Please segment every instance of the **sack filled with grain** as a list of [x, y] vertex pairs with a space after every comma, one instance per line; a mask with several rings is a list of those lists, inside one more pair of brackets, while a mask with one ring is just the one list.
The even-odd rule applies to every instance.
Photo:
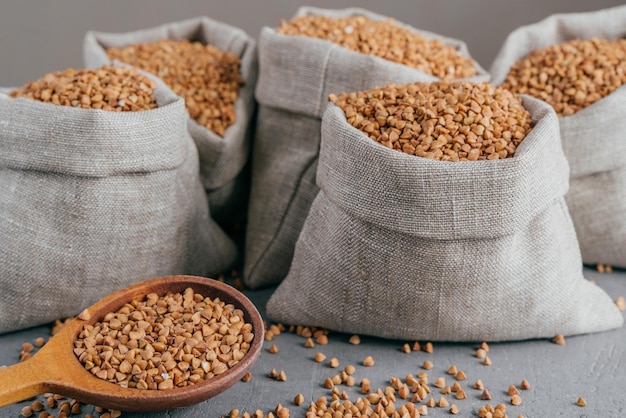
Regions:
[[553, 106], [558, 114], [563, 149], [570, 166], [570, 188], [566, 198], [579, 240], [583, 262], [593, 265], [602, 263], [626, 268], [626, 142], [623, 137], [626, 130], [626, 19], [626, 6], [592, 12], [554, 15], [537, 23], [519, 28], [508, 36], [492, 66], [493, 83], [505, 86], [513, 91], [538, 97]]
[[69, 70], [51, 74], [17, 89], [0, 91], [0, 268], [0, 333], [31, 326], [74, 315], [104, 296], [127, 285], [149, 278], [175, 274], [215, 275], [230, 267], [236, 256], [235, 245], [210, 218], [202, 185], [199, 178], [197, 150], [187, 130], [187, 117], [184, 102], [163, 84], [131, 68], [106, 66], [95, 70]]
[[252, 178], [246, 242], [244, 282], [252, 288], [278, 283], [286, 276], [292, 259], [295, 244], [311, 204], [319, 189], [315, 184], [315, 179], [321, 131], [321, 120], [329, 94], [367, 89], [393, 82], [402, 83], [443, 79], [468, 78], [474, 80], [487, 80], [487, 74], [470, 56], [463, 42], [413, 28], [377, 14], [360, 9], [331, 10], [303, 7], [291, 21], [282, 23], [278, 28], [262, 28], [259, 44], [259, 81], [255, 92], [259, 107], [252, 160]]
[[201, 179], [206, 190], [212, 218], [229, 233], [236, 233], [245, 219], [249, 189], [249, 175], [246, 165], [248, 160], [255, 108], [254, 93], [258, 70], [255, 41], [242, 30], [206, 17], [201, 17], [167, 24], [153, 28], [126, 33], [112, 33], [88, 32], [84, 41], [84, 60], [87, 67], [99, 66], [113, 61], [121, 61], [157, 75], [176, 93], [184, 99], [189, 114], [188, 129], [199, 150]]
[[409, 340], [478, 341], [516, 340], [593, 332], [622, 326], [623, 317], [605, 292], [584, 279], [576, 237], [564, 198], [568, 185], [568, 167], [560, 145], [558, 121], [553, 109], [539, 100], [524, 96], [522, 100], [503, 89], [495, 89], [487, 83], [418, 83], [339, 95], [324, 113], [317, 182], [321, 189], [314, 201], [299, 238], [290, 272], [268, 301], [267, 312], [276, 321], [322, 327], [343, 332]]

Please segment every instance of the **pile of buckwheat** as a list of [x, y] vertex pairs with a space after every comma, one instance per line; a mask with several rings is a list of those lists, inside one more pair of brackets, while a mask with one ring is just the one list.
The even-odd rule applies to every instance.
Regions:
[[331, 94], [329, 99], [343, 110], [349, 123], [375, 141], [391, 149], [426, 158], [444, 161], [460, 161], [493, 160], [513, 157], [517, 147], [531, 130], [531, 116], [523, 106], [521, 100], [508, 90], [485, 83], [455, 82], [436, 82], [432, 83], [417, 83], [399, 86], [391, 84], [384, 87], [356, 93], [343, 93], [337, 96]]
[[126, 304], [116, 312], [107, 314], [101, 322], [85, 326], [75, 343], [74, 353], [86, 369], [99, 378], [130, 388], [163, 390], [190, 385], [223, 373], [236, 364], [247, 354], [254, 336], [251, 324], [244, 321], [243, 311], [218, 299], [206, 298], [189, 288], [184, 293], [168, 294], [162, 296], [152, 293], [139, 300], [134, 300]]
[[164, 39], [153, 43], [144, 43], [131, 45], [121, 48], [108, 48], [107, 53], [110, 58], [121, 61], [154, 74], [160, 78], [177, 94], [185, 99], [186, 106], [191, 118], [222, 137], [225, 133], [226, 129], [236, 121], [234, 104], [238, 96], [238, 87], [244, 83], [239, 70], [241, 60], [232, 53], [223, 51], [214, 46], [186, 40], [177, 41]]
[[133, 69], [110, 66], [104, 66], [97, 69], [70, 69], [60, 72], [50, 73], [38, 80], [30, 82], [25, 85], [10, 92], [10, 96], [15, 98], [23, 97], [47, 103], [87, 109], [98, 109], [110, 111], [139, 111], [152, 109], [157, 107], [153, 93], [153, 89], [157, 86], [154, 82]]
[[527, 94], [541, 99], [553, 106], [558, 115], [563, 116], [571, 115], [598, 101], [626, 83], [626, 39], [606, 40], [594, 38], [588, 40], [575, 39], [535, 51], [513, 65], [502, 86], [516, 93]]
[[289, 21], [282, 21], [276, 32], [287, 35], [304, 36], [327, 40], [354, 51], [375, 56], [411, 67], [442, 79], [450, 79], [471, 77], [477, 74], [473, 61], [461, 55], [452, 47], [437, 39], [428, 39], [406, 28], [399, 26], [391, 19], [384, 21], [374, 21], [362, 16], [356, 16], [344, 18], [334, 18], [326, 16], [307, 15], [295, 18]]

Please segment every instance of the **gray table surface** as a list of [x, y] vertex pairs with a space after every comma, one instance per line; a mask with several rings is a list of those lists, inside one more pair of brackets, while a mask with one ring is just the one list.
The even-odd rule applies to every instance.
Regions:
[[[323, 379], [334, 376], [347, 364], [355, 365], [357, 386], [353, 387], [342, 386], [354, 401], [359, 395], [358, 382], [365, 377], [370, 379], [372, 388], [386, 387], [391, 376], [403, 378], [409, 373], [416, 375], [421, 371], [424, 360], [431, 360], [435, 367], [428, 372], [431, 383], [442, 375], [451, 386], [453, 380], [446, 372], [452, 363], [467, 374], [467, 380], [461, 383], [468, 395], [468, 399], [458, 401], [448, 394], [447, 399], [459, 407], [459, 417], [476, 417], [478, 408], [488, 403], [479, 399], [480, 391], [470, 388], [475, 379], [481, 379], [492, 395], [491, 404], [506, 403], [509, 417], [626, 417], [626, 328], [613, 331], [567, 338], [564, 346], [541, 340], [490, 344], [489, 356], [494, 364], [484, 367], [474, 355], [477, 344], [454, 344], [434, 343], [434, 353], [417, 352], [403, 353], [400, 349], [405, 342], [363, 337], [361, 345], [349, 345], [347, 334], [329, 333], [329, 345], [304, 348], [304, 338], [286, 332], [265, 343], [263, 353], [252, 369], [253, 379], [249, 382], [240, 382], [220, 395], [191, 407], [152, 413], [122, 413], [123, 417], [135, 418], [180, 417], [226, 417], [232, 408], [250, 412], [260, 408], [266, 413], [273, 410], [279, 402], [290, 409], [292, 417], [304, 417], [308, 403], [322, 395], [329, 396], [331, 391], [322, 387]], [[9, 365], [17, 362], [21, 344], [49, 334], [51, 327], [44, 326], [0, 336], [0, 365]], [[621, 295], [626, 296], [626, 271], [618, 271], [612, 274], [600, 274], [590, 269], [585, 269], [585, 276], [596, 281], [614, 299]], [[520, 391], [523, 401], [519, 407], [511, 406], [506, 392], [510, 384], [519, 385], [522, 379], [527, 379], [533, 387], [527, 391]], [[264, 315], [264, 305], [273, 289], [245, 292]], [[0, 417], [18, 417], [23, 406], [31, 404], [32, 400], [0, 408]], [[272, 368], [286, 373], [288, 382], [278, 382], [266, 376]], [[428, 416], [437, 417], [450, 416], [447, 408], [431, 408]], [[298, 407], [294, 405], [293, 398], [298, 392], [305, 396], [305, 405]], [[317, 363], [312, 359], [317, 351], [321, 351], [328, 356], [325, 363]], [[360, 362], [368, 355], [374, 356], [374, 367], [363, 367]], [[341, 362], [338, 369], [329, 369], [328, 360], [334, 356]], [[574, 404], [580, 395], [586, 399], [588, 406], [580, 408]], [[271, 354], [266, 350], [273, 342], [279, 349], [278, 354]], [[83, 406], [81, 416], [94, 412], [93, 406]], [[440, 397], [439, 390], [433, 387], [436, 400]], [[57, 415], [57, 409], [47, 411]]]

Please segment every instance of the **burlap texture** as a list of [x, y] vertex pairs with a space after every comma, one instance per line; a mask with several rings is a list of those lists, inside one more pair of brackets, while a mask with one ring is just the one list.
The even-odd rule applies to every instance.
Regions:
[[[305, 37], [283, 35], [266, 26], [261, 33], [259, 43], [259, 80], [256, 90], [256, 97], [260, 107], [255, 135], [252, 162], [252, 176], [245, 255], [244, 280], [247, 285], [254, 288], [279, 283], [287, 275], [295, 244], [311, 204], [319, 189], [315, 185], [315, 174], [320, 141], [321, 119], [331, 93], [364, 90], [394, 82], [399, 84], [421, 81], [433, 81], [438, 79], [421, 71], [376, 57], [351, 51], [328, 41]], [[385, 20], [389, 18], [361, 9], [328, 10], [304, 6], [298, 11], [297, 16], [313, 14], [340, 17], [363, 15], [373, 20]], [[426, 37], [439, 39], [456, 48], [461, 55], [470, 56], [463, 42], [402, 25]], [[487, 80], [487, 73], [475, 62], [479, 75], [471, 81]]]
[[229, 230], [246, 215], [249, 180], [244, 174], [244, 167], [248, 160], [256, 103], [254, 99], [254, 89], [258, 75], [256, 41], [240, 29], [205, 17], [199, 17], [182, 21], [165, 24], [154, 28], [126, 33], [112, 33], [88, 32], [84, 41], [84, 59], [86, 67], [98, 67], [111, 61], [106, 54], [106, 49], [112, 47], [122, 47], [137, 43], [153, 42], [163, 39], [181, 40], [185, 39], [213, 45], [222, 50], [233, 53], [241, 59], [240, 71], [245, 84], [240, 87], [238, 97], [235, 103], [236, 122], [227, 129], [225, 135], [221, 137], [189, 117], [188, 129], [197, 146], [200, 157], [200, 167], [201, 179], [206, 190], [212, 217], [223, 227]]
[[388, 149], [376, 143], [348, 124], [342, 111], [331, 104], [324, 115], [317, 181], [321, 189], [314, 201], [296, 246], [294, 258], [288, 275], [269, 300], [267, 310], [270, 317], [278, 322], [316, 326], [343, 332], [409, 340], [482, 341], [515, 340], [594, 332], [622, 326], [622, 316], [606, 293], [584, 279], [577, 241], [564, 198], [568, 185], [568, 166], [561, 149], [557, 116], [544, 102], [524, 96], [524, 105], [531, 113], [535, 126], [519, 147], [515, 157], [506, 160], [451, 163], [424, 159]]
[[215, 275], [230, 267], [236, 259], [235, 245], [210, 218], [205, 195], [200, 181], [197, 149], [187, 131], [187, 115], [183, 101], [160, 83], [155, 91], [158, 108], [140, 112], [114, 112], [80, 109], [43, 103], [23, 98], [12, 98], [0, 91], [0, 258], [0, 333], [31, 326], [74, 315], [100, 298], [123, 287], [148, 278], [176, 274]]
[[[626, 161], [626, 142], [624, 138], [626, 130], [626, 86], [622, 86], [611, 94], [588, 107], [572, 115], [560, 118], [560, 127], [563, 149], [571, 169], [570, 188], [566, 198], [579, 240], [583, 262], [590, 264], [603, 263], [626, 268]], [[506, 39], [491, 68], [492, 82], [497, 85], [503, 82], [512, 65], [533, 51], [577, 38], [588, 39], [595, 37], [606, 39], [616, 39], [626, 37], [626, 6], [591, 12], [553, 15], [537, 23], [516, 29]]]

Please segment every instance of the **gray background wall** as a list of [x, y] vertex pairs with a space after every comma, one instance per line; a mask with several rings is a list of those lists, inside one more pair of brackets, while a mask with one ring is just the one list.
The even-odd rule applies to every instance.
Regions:
[[82, 66], [82, 39], [87, 30], [119, 32], [151, 27], [167, 22], [203, 15], [240, 27], [256, 38], [263, 26], [276, 26], [280, 20], [290, 18], [301, 5], [335, 8], [358, 6], [389, 16], [413, 26], [464, 40], [475, 59], [484, 67], [488, 69], [506, 35], [518, 26], [535, 22], [553, 13], [587, 11], [624, 4], [623, 0], [389, 0], [340, 1], [336, 0], [177, 0], [0, 0], [0, 86], [16, 86], [37, 78], [50, 71]]

